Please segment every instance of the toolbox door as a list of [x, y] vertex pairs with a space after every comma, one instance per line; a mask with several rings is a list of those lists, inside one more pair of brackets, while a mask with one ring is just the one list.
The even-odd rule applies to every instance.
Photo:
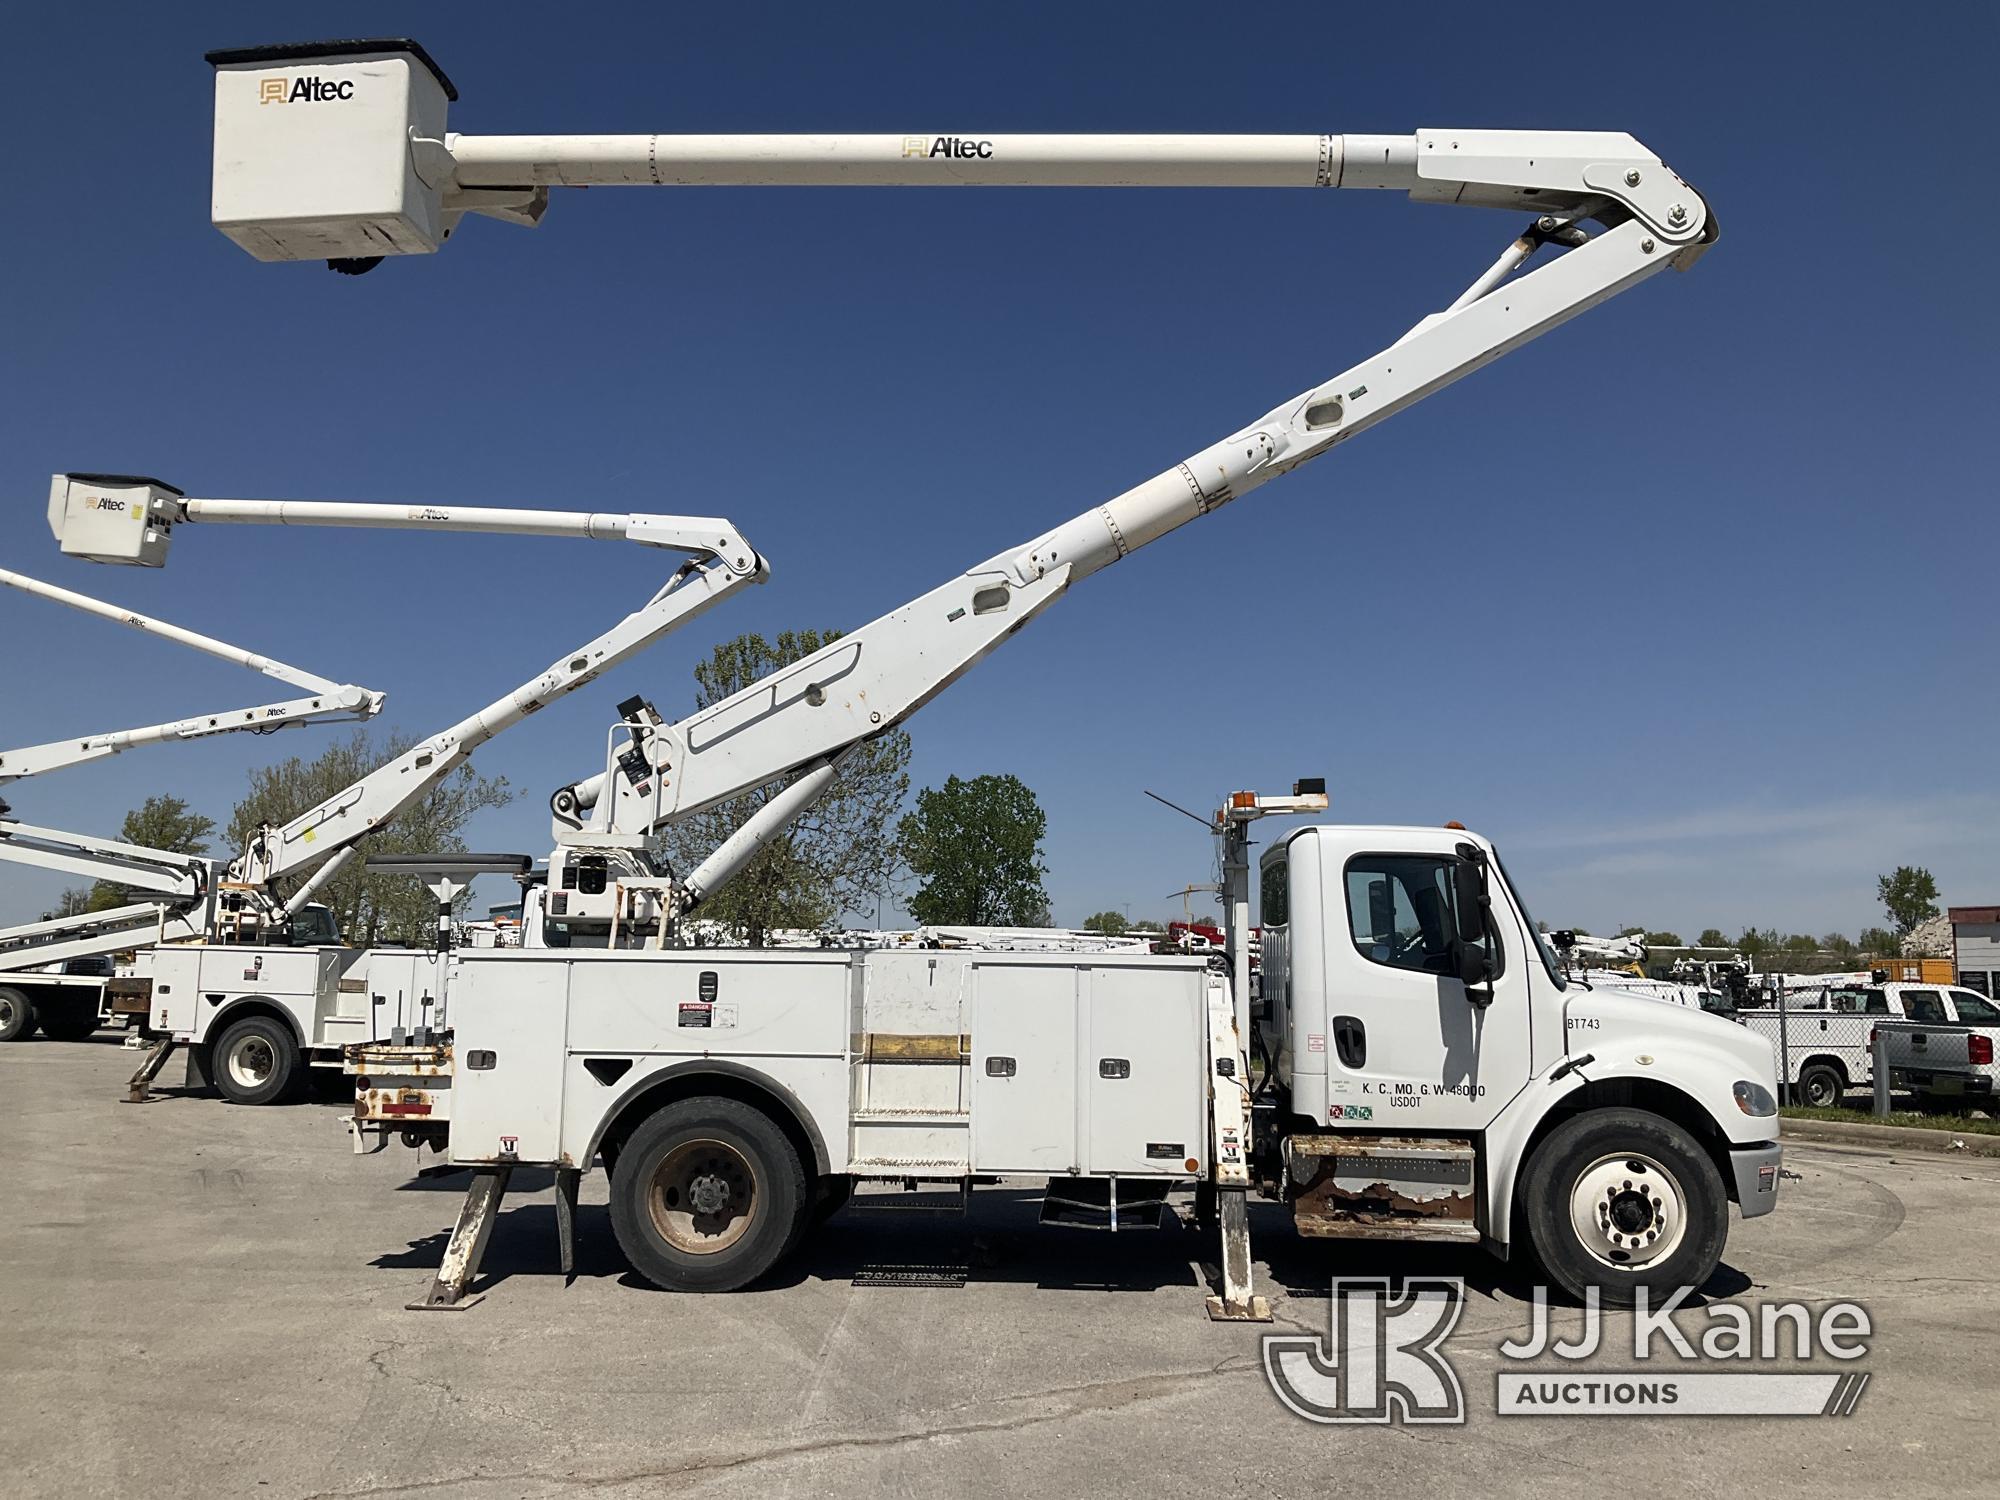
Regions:
[[1206, 1162], [1205, 1081], [1206, 1034], [1201, 976], [1183, 970], [1101, 967], [1089, 971], [1089, 1048], [1080, 1068], [1081, 1086], [1088, 1091], [1088, 1148], [1083, 1169], [1092, 1175], [1191, 1175]]
[[1079, 971], [1066, 965], [981, 962], [974, 969], [972, 1115], [973, 1167], [977, 1172], [1068, 1173], [1076, 1169], [1076, 1092]]
[[508, 1162], [557, 1164], [566, 1060], [569, 962], [504, 958], [494, 962], [468, 961], [454, 979], [453, 1094], [449, 1157], [456, 1164]]

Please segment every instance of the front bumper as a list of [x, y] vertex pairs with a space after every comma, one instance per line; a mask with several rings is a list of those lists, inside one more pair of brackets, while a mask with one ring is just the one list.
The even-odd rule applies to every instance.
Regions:
[[1782, 1145], [1775, 1143], [1730, 1148], [1730, 1159], [1737, 1199], [1743, 1219], [1759, 1216], [1775, 1209], [1782, 1164]]

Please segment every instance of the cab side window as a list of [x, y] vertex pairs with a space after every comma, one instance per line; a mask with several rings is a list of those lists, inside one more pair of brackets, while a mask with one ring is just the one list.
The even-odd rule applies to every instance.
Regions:
[[1904, 1014], [1907, 1019], [1929, 1023], [1945, 1023], [1947, 1019], [1942, 999], [1937, 991], [1923, 990], [1903, 991]]
[[1886, 1015], [1888, 1011], [1886, 996], [1879, 987], [1835, 989], [1829, 992], [1830, 1008], [1838, 1012]]
[[[1384, 966], [1443, 976], [1458, 973], [1452, 938], [1457, 926], [1452, 871], [1455, 861], [1445, 856], [1366, 854], [1351, 859], [1346, 870], [1346, 887], [1351, 936], [1357, 951], [1366, 959]], [[1493, 975], [1501, 972], [1502, 951], [1490, 930], [1478, 947], [1487, 954]]]
[[1263, 867], [1260, 883], [1260, 922], [1262, 926], [1281, 927], [1288, 924], [1288, 860], [1281, 855]]

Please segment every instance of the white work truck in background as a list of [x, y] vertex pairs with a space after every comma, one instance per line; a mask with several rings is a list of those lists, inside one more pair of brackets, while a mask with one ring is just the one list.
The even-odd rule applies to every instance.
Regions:
[[113, 963], [109, 957], [78, 958], [27, 970], [0, 971], [0, 1043], [22, 1041], [39, 1031], [53, 1041], [81, 1041], [113, 1022], [111, 987]]
[[129, 977], [148, 1005], [142, 1034], [186, 1049], [190, 1084], [211, 1084], [227, 1102], [248, 1105], [275, 1103], [295, 1095], [313, 1068], [339, 1070], [346, 1047], [376, 1039], [394, 1040], [428, 1034], [441, 990], [439, 952], [406, 948], [359, 949], [341, 946], [329, 911], [300, 913], [328, 925], [327, 932], [299, 930], [292, 946], [193, 944], [156, 948], [135, 956]]
[[[1962, 987], [1912, 983], [1852, 983], [1831, 983], [1816, 993], [1797, 992], [1783, 1009], [1748, 1009], [1737, 1014], [1736, 1021], [1771, 1041], [1794, 1102], [1815, 1107], [1839, 1107], [1851, 1091], [1871, 1088], [1874, 1080], [1874, 1030], [1871, 1019], [1930, 1023], [1943, 1029], [1929, 1034], [1899, 1025], [1884, 1028], [1895, 1089], [1919, 1094], [1990, 1091], [1992, 1085], [1971, 1069], [1978, 1044], [1963, 1044], [1954, 1037], [1961, 1027], [1985, 1027], [1989, 1037], [2000, 1029], [2000, 1010], [1988, 999]], [[1989, 1039], [1985, 1063], [1991, 1064]]]

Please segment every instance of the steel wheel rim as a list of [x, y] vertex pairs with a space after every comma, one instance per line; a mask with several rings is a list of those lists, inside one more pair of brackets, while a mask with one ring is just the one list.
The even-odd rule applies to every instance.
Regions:
[[731, 1248], [745, 1236], [757, 1218], [760, 1194], [756, 1167], [739, 1149], [725, 1142], [705, 1138], [680, 1143], [668, 1151], [655, 1168], [646, 1189], [647, 1208], [655, 1231], [673, 1249], [690, 1255], [713, 1255]]
[[1570, 1220], [1578, 1242], [1596, 1262], [1615, 1271], [1636, 1271], [1667, 1258], [1677, 1249], [1685, 1236], [1687, 1220], [1686, 1198], [1676, 1178], [1658, 1160], [1643, 1153], [1623, 1152], [1599, 1157], [1577, 1175], [1570, 1194]]
[[18, 1015], [17, 1003], [10, 996], [0, 995], [0, 1030], [8, 1029], [16, 1020]]
[[230, 1048], [224, 1063], [232, 1081], [243, 1089], [255, 1089], [269, 1081], [277, 1066], [276, 1050], [267, 1038], [253, 1034], [240, 1039]]

